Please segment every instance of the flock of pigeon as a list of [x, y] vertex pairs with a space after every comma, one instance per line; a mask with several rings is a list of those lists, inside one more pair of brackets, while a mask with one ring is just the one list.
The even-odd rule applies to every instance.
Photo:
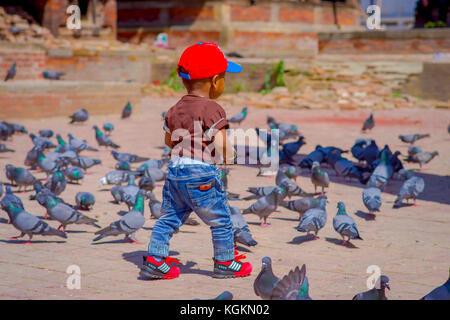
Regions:
[[[117, 162], [114, 170], [107, 172], [99, 181], [101, 186], [111, 186], [110, 191], [115, 204], [125, 203], [129, 211], [118, 220], [103, 228], [98, 225], [96, 220], [80, 211], [92, 209], [95, 204], [95, 197], [92, 193], [80, 191], [76, 194], [74, 206], [60, 198], [68, 183], [81, 184], [85, 174], [92, 166], [101, 165], [101, 160], [85, 156], [85, 152], [97, 152], [96, 148], [68, 133], [68, 140], [48, 129], [39, 130], [39, 135], [29, 134], [34, 146], [27, 154], [24, 161], [26, 168], [10, 164], [5, 165], [6, 178], [11, 182], [4, 185], [5, 193], [3, 197], [3, 186], [0, 182], [0, 206], [7, 214], [10, 222], [20, 233], [14, 240], [28, 235], [28, 244], [34, 235], [67, 237], [66, 228], [73, 224], [86, 224], [97, 229], [93, 241], [98, 241], [106, 237], [123, 235], [126, 241], [138, 243], [134, 234], [145, 225], [144, 208], [147, 199], [152, 218], [158, 219], [161, 215], [161, 204], [153, 192], [158, 181], [162, 181], [167, 177], [163, 167], [167, 163], [170, 150], [166, 147], [160, 159], [149, 159], [134, 154], [117, 152], [120, 147], [110, 139], [115, 125], [106, 122], [101, 130], [97, 125], [93, 126], [98, 147], [112, 148], [111, 154]], [[317, 145], [315, 150], [299, 161], [295, 157], [306, 140], [295, 125], [276, 121], [273, 117], [266, 117], [269, 130], [277, 129], [280, 142], [292, 139], [296, 141], [282, 143], [281, 148], [276, 150], [270, 134], [259, 137], [266, 139], [267, 151], [258, 157], [268, 157], [273, 152], [279, 152], [280, 167], [276, 173], [274, 186], [248, 188], [249, 195], [240, 200], [240, 195], [228, 192], [228, 168], [222, 169], [222, 181], [229, 200], [255, 201], [243, 211], [230, 205], [231, 219], [236, 243], [255, 247], [258, 243], [253, 237], [244, 216], [253, 213], [260, 218], [262, 227], [270, 226], [266, 219], [281, 206], [299, 214], [299, 222], [295, 229], [308, 235], [313, 234], [313, 239], [319, 239], [318, 233], [327, 223], [327, 201], [326, 189], [331, 184], [328, 172], [324, 170], [325, 166], [332, 168], [339, 177], [348, 180], [355, 179], [367, 187], [362, 191], [362, 202], [374, 219], [382, 204], [382, 192], [392, 178], [405, 179], [394, 205], [395, 209], [404, 206], [404, 201], [415, 200], [425, 189], [424, 180], [410, 171], [405, 170], [399, 157], [401, 153], [397, 151], [393, 153], [387, 144], [381, 150], [373, 139], [358, 139], [349, 151], [332, 146]], [[270, 257], [264, 257], [261, 270], [254, 282], [254, 293], [263, 299], [309, 300], [309, 283], [306, 273], [306, 266], [297, 267], [281, 279], [273, 274]], [[354, 219], [347, 214], [345, 204], [338, 201], [336, 214], [333, 219], [333, 227], [342, 238], [342, 245], [348, 245], [352, 239], [362, 240]], [[408, 155], [404, 160], [418, 163], [421, 167], [433, 159], [438, 153], [423, 151], [413, 143], [430, 135], [411, 134], [398, 136], [400, 140], [409, 144]], [[24, 193], [30, 186], [36, 192], [30, 197], [46, 209], [46, 215], [43, 220], [26, 211], [20, 198], [13, 194], [12, 187]], [[390, 289], [388, 276], [382, 275], [379, 280], [379, 285], [368, 291], [354, 295], [354, 300], [386, 300], [385, 289]], [[22, 125], [0, 121], [0, 139], [6, 141], [16, 133], [28, 133]], [[424, 299], [450, 299], [450, 278], [445, 284], [429, 293]], [[308, 171], [315, 193], [308, 193], [296, 183], [296, 178]], [[70, 116], [70, 124], [84, 122], [89, 119], [88, 111], [82, 108]], [[248, 111], [246, 106], [241, 112], [227, 121], [239, 124], [246, 118]], [[373, 114], [364, 123], [362, 131], [371, 130], [375, 125]], [[122, 119], [131, 117], [132, 107], [129, 101], [122, 111]], [[34, 169], [45, 173], [47, 178], [43, 182], [32, 175]], [[14, 152], [10, 145], [0, 144], [0, 152]], [[225, 292], [216, 299], [232, 299], [232, 293]], [[354, 162], [342, 156], [349, 152], [359, 161]], [[51, 226], [44, 219], [56, 221], [60, 225], [56, 229]], [[266, 167], [261, 165], [258, 175], [267, 175]], [[186, 223], [193, 225], [200, 224], [191, 217]], [[135, 170], [131, 170], [131, 164], [141, 163]], [[55, 135], [56, 142], [50, 140]], [[256, 134], [261, 134], [257, 127]], [[318, 194], [317, 187], [322, 190]]]

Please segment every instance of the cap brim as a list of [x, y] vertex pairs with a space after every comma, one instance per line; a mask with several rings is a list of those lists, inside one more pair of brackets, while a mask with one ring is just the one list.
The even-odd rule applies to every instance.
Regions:
[[226, 70], [226, 72], [237, 73], [241, 72], [242, 68], [242, 66], [236, 63], [229, 61], [228, 62], [228, 66]]

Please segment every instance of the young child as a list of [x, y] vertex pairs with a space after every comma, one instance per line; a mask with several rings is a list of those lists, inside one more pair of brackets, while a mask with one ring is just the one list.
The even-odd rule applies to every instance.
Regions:
[[166, 114], [164, 124], [166, 145], [172, 149], [168, 172], [163, 191], [162, 215], [154, 226], [148, 248], [148, 256], [144, 258], [144, 263], [139, 274], [146, 279], [171, 279], [179, 277], [180, 269], [172, 264], [180, 262], [169, 256], [169, 242], [172, 236], [187, 219], [193, 210], [205, 224], [210, 225], [214, 250], [214, 278], [228, 278], [249, 276], [253, 268], [249, 262], [240, 262], [246, 257], [234, 251], [234, 240], [230, 215], [230, 211], [221, 180], [221, 170], [214, 165], [219, 158], [228, 164], [233, 163], [236, 154], [226, 137], [226, 129], [230, 127], [227, 122], [225, 112], [221, 106], [212, 100], [218, 98], [223, 93], [225, 82], [225, 72], [240, 72], [242, 68], [240, 65], [227, 61], [221, 49], [214, 43], [198, 43], [186, 49], [181, 56], [178, 66], [178, 74], [182, 79], [187, 92]]

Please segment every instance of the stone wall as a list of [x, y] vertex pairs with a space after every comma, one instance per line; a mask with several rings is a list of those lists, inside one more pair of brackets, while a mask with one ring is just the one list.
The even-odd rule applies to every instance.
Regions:
[[46, 53], [43, 47], [35, 45], [12, 44], [5, 42], [0, 42], [0, 75], [2, 82], [8, 70], [15, 61], [17, 63], [15, 79], [19, 80], [28, 79], [37, 79], [40, 77], [46, 61]]

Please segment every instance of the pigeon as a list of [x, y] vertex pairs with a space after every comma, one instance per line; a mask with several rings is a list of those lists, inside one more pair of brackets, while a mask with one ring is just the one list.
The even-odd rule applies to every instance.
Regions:
[[251, 193], [253, 194], [242, 199], [244, 200], [249, 200], [258, 199], [264, 196], [265, 196], [269, 195], [272, 191], [276, 189], [279, 186], [269, 186], [265, 187], [250, 187], [246, 190]]
[[323, 187], [322, 188], [322, 193], [324, 193], [324, 189], [328, 187], [330, 182], [330, 180], [327, 172], [323, 171], [320, 169], [320, 165], [318, 162], [314, 162], [312, 166], [312, 171], [311, 180], [314, 186], [314, 191], [316, 194], [317, 190], [317, 186]]
[[69, 167], [64, 170], [63, 173], [67, 179], [71, 182], [76, 181], [79, 183], [78, 181], [81, 180], [83, 180], [84, 176], [83, 170], [81, 168], [74, 166], [73, 167]]
[[103, 128], [106, 134], [110, 135], [111, 133], [114, 129], [114, 125], [111, 123], [104, 123]]
[[5, 144], [1, 144], [0, 142], [0, 153], [13, 152], [15, 152], [15, 150], [8, 148]]
[[[22, 209], [24, 209], [23, 203], [22, 202], [20, 198], [14, 195], [11, 189], [11, 186], [9, 185], [5, 185], [5, 194], [1, 201], [0, 202], [1, 207], [3, 207], [7, 208], [9, 203], [13, 203], [14, 207]], [[12, 222], [9, 219], [8, 223]]]
[[25, 159], [24, 162], [25, 165], [30, 167], [30, 169], [36, 169], [37, 167], [37, 150], [38, 148], [34, 146], [27, 154]]
[[97, 241], [102, 239], [108, 236], [117, 236], [122, 234], [125, 235], [125, 240], [132, 243], [142, 244], [135, 239], [135, 233], [144, 226], [146, 220], [144, 216], [144, 203], [145, 191], [140, 190], [136, 198], [136, 202], [132, 210], [126, 214], [120, 219], [112, 223], [107, 227], [94, 233], [99, 236], [93, 239], [93, 241]]
[[402, 201], [406, 199], [407, 203], [409, 203], [409, 199], [413, 199], [415, 207], [416, 205], [416, 198], [424, 191], [425, 187], [425, 182], [423, 178], [416, 176], [411, 172], [407, 170], [406, 176], [407, 180], [404, 182], [394, 203], [393, 208], [397, 208], [401, 206]]
[[15, 77], [16, 73], [16, 68], [17, 64], [15, 61], [12, 66], [8, 69], [6, 76], [4, 80], [6, 83], [6, 81], [11, 80]]
[[379, 212], [382, 204], [381, 190], [374, 185], [369, 185], [369, 187], [363, 190], [362, 195], [362, 199], [365, 206], [369, 211], [369, 215], [374, 215], [374, 212]]
[[78, 192], [75, 197], [75, 201], [78, 209], [89, 210], [94, 206], [95, 202], [95, 198], [93, 194], [89, 192]]
[[421, 151], [422, 153], [422, 149], [420, 147], [411, 145], [409, 146], [408, 147], [408, 158], [410, 158], [416, 154], [420, 153]]
[[343, 179], [348, 179], [355, 178], [360, 181], [361, 184], [366, 184], [368, 179], [371, 177], [368, 173], [363, 176], [356, 166], [349, 160], [338, 155], [338, 152], [333, 151], [327, 158], [327, 163], [332, 166], [335, 171], [337, 176], [345, 177]]
[[300, 136], [296, 142], [292, 142], [286, 143], [282, 145], [282, 150], [286, 156], [290, 159], [295, 155], [296, 155], [302, 145], [306, 144], [306, 142], [304, 142], [304, 137], [302, 136]]
[[381, 160], [373, 172], [370, 178], [370, 184], [382, 190], [385, 188], [389, 180], [392, 176], [394, 170], [392, 166], [388, 161], [388, 153], [387, 151], [383, 151], [382, 153], [381, 151]]
[[148, 167], [144, 172], [144, 176], [148, 177], [152, 177], [155, 181], [162, 181], [166, 179], [167, 173], [160, 169], [156, 168]]
[[[450, 300], [450, 275], [446, 282], [442, 285], [436, 288], [422, 298], [420, 299], [423, 300]], [[450, 269], [449, 272], [450, 274]]]
[[68, 135], [70, 147], [71, 145], [75, 150], [78, 153], [84, 150], [93, 151], [98, 151], [98, 149], [92, 147], [87, 144], [86, 141], [79, 140], [73, 137], [73, 136], [70, 132]]
[[248, 108], [249, 107], [245, 106], [240, 113], [239, 113], [235, 115], [231, 118], [226, 121], [229, 123], [238, 123], [240, 126], [240, 124], [246, 117], [248, 112]]
[[299, 219], [302, 219], [301, 218], [306, 211], [312, 208], [316, 208], [320, 205], [320, 200], [324, 198], [327, 199], [327, 195], [320, 195], [320, 196], [316, 198], [310, 197], [306, 197], [294, 200], [288, 201], [282, 201], [280, 202], [280, 206], [281, 206], [292, 211], [298, 212], [299, 214]]
[[238, 207], [230, 206], [230, 216], [232, 224], [232, 231], [234, 235], [234, 244], [239, 243], [243, 244], [247, 246], [253, 246], [257, 245], [257, 241], [253, 239], [249, 228], [247, 223], [242, 215], [241, 211]]
[[294, 270], [292, 270], [285, 276], [280, 280], [272, 291], [271, 300], [311, 300], [308, 293], [309, 289], [309, 285], [306, 281], [306, 267], [304, 264], [301, 269], [297, 266]]
[[262, 265], [261, 270], [255, 280], [253, 285], [255, 294], [264, 300], [270, 300], [274, 289], [277, 285], [279, 283], [280, 279], [273, 274], [272, 267], [272, 263], [271, 258], [266, 256], [266, 257], [262, 258]]
[[88, 120], [89, 116], [88, 111], [85, 109], [79, 109], [72, 115], [68, 117], [71, 118], [70, 124], [71, 123], [80, 122], [84, 122]]
[[20, 167], [15, 167], [9, 164], [5, 166], [7, 178], [8, 177], [11, 181], [14, 181], [18, 187], [18, 191], [20, 191], [21, 187], [24, 187], [23, 193], [24, 192], [26, 191], [26, 187], [32, 185], [38, 181], [28, 170]]
[[432, 152], [423, 152], [417, 153], [412, 156], [411, 157], [409, 161], [415, 163], [419, 163], [420, 168], [422, 168], [423, 165], [429, 162], [435, 157], [440, 154], [437, 152], [439, 151], [436, 151]]
[[364, 156], [363, 156], [365, 148], [367, 147], [367, 140], [363, 139], [357, 139], [351, 150], [352, 155], [360, 162], [364, 160]]
[[428, 137], [430, 137], [430, 134], [410, 134], [408, 135], [399, 135], [399, 139], [403, 142], [411, 144], [414, 144], [417, 140], [422, 139]]
[[10, 238], [13, 239], [18, 239], [28, 234], [29, 239], [26, 243], [31, 243], [32, 235], [54, 236], [58, 236], [63, 238], [67, 238], [67, 235], [63, 232], [55, 229], [51, 227], [45, 222], [37, 217], [26, 211], [23, 208], [17, 207], [11, 202], [5, 205], [2, 202], [2, 209], [6, 211], [11, 222], [13, 226], [22, 233], [18, 236]]
[[122, 202], [121, 193], [121, 188], [123, 188], [119, 185], [117, 186], [115, 186], [110, 189], [111, 195], [112, 195], [114, 199], [114, 203], [118, 204]]
[[301, 232], [306, 232], [308, 236], [311, 231], [315, 233], [314, 239], [319, 239], [317, 235], [320, 229], [321, 229], [325, 226], [327, 218], [326, 208], [327, 198], [321, 198], [320, 202], [318, 207], [309, 209], [305, 212], [300, 220], [299, 225], [295, 229]]
[[[58, 227], [58, 231], [61, 227], [64, 232], [67, 225], [72, 224], [87, 224], [99, 228], [101, 227], [94, 223], [98, 220], [85, 216], [82, 213], [50, 196], [47, 196], [44, 205], [48, 213], [53, 220], [60, 222], [60, 226]], [[44, 189], [41, 193], [44, 193], [44, 197], [46, 192]]]
[[171, 148], [167, 147], [169, 146], [164, 146], [164, 148], [163, 152], [161, 156], [162, 159], [166, 159], [168, 158], [171, 151]]
[[248, 214], [252, 213], [258, 215], [261, 221], [261, 226], [268, 226], [267, 221], [268, 216], [275, 211], [277, 207], [279, 202], [286, 194], [286, 190], [283, 188], [277, 187], [279, 188], [274, 189], [270, 194], [259, 199], [249, 207], [243, 211], [243, 214]]
[[57, 160], [54, 159], [56, 158], [48, 157], [42, 153], [42, 151], [38, 146], [37, 151], [37, 164], [40, 169], [47, 174], [47, 180], [49, 176], [49, 175], [57, 170], [59, 167]]
[[18, 124], [16, 123], [12, 123], [11, 125], [13, 128], [14, 133], [22, 133], [27, 134], [28, 132], [24, 126], [25, 125]]
[[116, 149], [119, 148], [120, 148], [120, 146], [116, 144], [108, 137], [104, 134], [101, 131], [98, 127], [99, 126], [94, 125], [93, 128], [95, 131], [95, 137], [99, 146], [111, 147]]
[[60, 77], [66, 74], [64, 72], [50, 71], [43, 71], [42, 74], [45, 79], [56, 80], [60, 80]]
[[67, 180], [65, 178], [64, 174], [58, 169], [52, 175], [45, 185], [45, 187], [49, 189], [53, 194], [60, 195], [65, 189], [67, 184]]
[[145, 170], [146, 169], [150, 167], [157, 168], [161, 169], [164, 165], [164, 161], [162, 160], [151, 159], [142, 163], [136, 170], [136, 171], [141, 173], [143, 174]]
[[52, 137], [54, 133], [53, 130], [45, 129], [39, 131], [39, 135], [43, 137], [50, 138]]
[[136, 197], [140, 189], [139, 188], [135, 183], [135, 179], [134, 175], [129, 175], [129, 178], [128, 185], [124, 186], [120, 189], [121, 194], [121, 198], [127, 205], [129, 210], [132, 206], [134, 206], [136, 199]]
[[3, 185], [0, 181], [0, 199], [2, 197], [3, 193]]
[[39, 137], [32, 133], [30, 133], [29, 136], [35, 146], [43, 150], [46, 149], [52, 148], [56, 148], [56, 145], [51, 142], [51, 140], [45, 137], [39, 136]]
[[322, 163], [325, 159], [325, 151], [319, 144], [314, 151], [309, 154], [304, 158], [302, 160], [299, 165], [301, 168], [305, 168], [312, 169], [312, 164], [315, 162]]
[[352, 300], [388, 300], [385, 294], [385, 291], [386, 287], [389, 291], [390, 289], [389, 283], [389, 279], [386, 275], [381, 275], [379, 279], [379, 287], [378, 289], [376, 284], [372, 289], [358, 294], [354, 296]]
[[[364, 240], [360, 236], [355, 222], [353, 218], [347, 215], [345, 204], [340, 200], [337, 205], [338, 210], [336, 215], [333, 219], [333, 226], [336, 232], [338, 232], [342, 237], [342, 243], [345, 244], [350, 243], [350, 239], [357, 239]], [[347, 241], [344, 237], [348, 237]]]
[[130, 117], [130, 116], [132, 112], [132, 107], [129, 101], [128, 101], [125, 107], [123, 108], [122, 113], [122, 119]]
[[127, 182], [129, 179], [129, 175], [133, 173], [127, 171], [117, 170], [115, 171], [110, 171], [102, 178], [99, 181], [101, 185], [119, 185], [124, 182]]
[[128, 171], [131, 170], [131, 164], [129, 162], [123, 161], [118, 161], [115, 166], [115, 169], [118, 170]]
[[158, 201], [153, 193], [150, 193], [149, 196], [149, 206], [151, 214], [151, 217], [158, 219], [161, 217], [161, 205], [162, 205], [160, 201]]
[[290, 166], [284, 167], [282, 167], [282, 170], [285, 175], [290, 179], [294, 179], [296, 182], [297, 177], [301, 176], [302, 171], [300, 167], [291, 165]]
[[134, 154], [126, 153], [120, 153], [114, 150], [111, 151], [111, 152], [114, 158], [119, 161], [125, 161], [131, 163], [133, 163], [146, 161], [150, 160], [148, 159], [150, 158], [140, 157]]
[[312, 194], [307, 193], [301, 189], [298, 185], [288, 178], [286, 174], [280, 169], [279, 169], [276, 176], [276, 182], [277, 186], [282, 187], [286, 189], [286, 193], [285, 195], [290, 197], [293, 196], [308, 196]]
[[98, 165], [102, 163], [100, 159], [96, 159], [87, 157], [80, 156], [78, 157], [69, 159], [70, 163], [75, 166], [77, 166], [81, 168], [85, 171], [95, 165]]
[[[60, 134], [56, 134], [56, 138], [58, 143], [57, 148], [58, 151], [60, 152], [64, 152], [69, 150], [71, 146], [69, 143], [65, 142], [63, 138], [62, 138]], [[76, 148], [72, 146], [75, 150], [76, 152]]]
[[63, 151], [65, 152], [59, 154], [59, 158], [61, 159], [72, 160], [78, 158], [79, 155], [78, 154], [74, 147], [69, 145], [69, 149], [67, 151]]
[[366, 132], [368, 130], [372, 130], [375, 125], [375, 122], [373, 118], [373, 112], [371, 112], [370, 116], [364, 121], [362, 129], [362, 132]]
[[280, 122], [282, 123], [278, 123], [279, 137], [280, 141], [292, 138], [296, 138], [301, 135], [300, 134], [296, 125], [286, 123]]
[[141, 178], [138, 183], [140, 189], [143, 189], [147, 191], [153, 191], [156, 185], [156, 183], [154, 179], [151, 176], [147, 177], [145, 177], [145, 176]]

